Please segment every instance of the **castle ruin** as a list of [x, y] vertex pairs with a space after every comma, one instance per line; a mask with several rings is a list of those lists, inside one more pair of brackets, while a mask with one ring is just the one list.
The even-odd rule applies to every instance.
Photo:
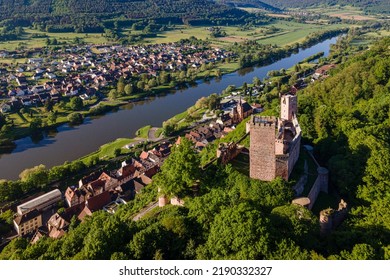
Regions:
[[331, 231], [337, 227], [344, 221], [346, 217], [348, 212], [347, 204], [342, 198], [337, 209], [337, 210], [330, 208], [321, 211], [320, 214], [320, 231], [322, 235], [326, 235], [330, 233]]
[[223, 164], [226, 164], [230, 162], [232, 160], [239, 155], [244, 147], [237, 144], [238, 143], [233, 143], [231, 142], [229, 143], [220, 143], [217, 149], [217, 158], [221, 160], [219, 161]]
[[270, 181], [279, 176], [286, 180], [288, 180], [293, 168], [299, 157], [300, 152], [301, 130], [296, 116], [297, 110], [297, 96], [289, 94], [281, 96], [281, 109], [280, 118], [265, 116], [252, 116], [251, 120], [247, 124], [247, 132], [250, 132], [250, 178], [259, 179], [265, 181]]

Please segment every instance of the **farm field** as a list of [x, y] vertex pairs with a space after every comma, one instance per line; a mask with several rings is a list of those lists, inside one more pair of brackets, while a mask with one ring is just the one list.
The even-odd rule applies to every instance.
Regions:
[[[28, 49], [33, 48], [37, 48], [41, 47], [46, 46], [46, 41], [48, 37], [51, 40], [55, 39], [60, 42], [71, 43], [74, 39], [79, 38], [83, 41], [87, 43], [94, 44], [103, 44], [108, 42], [106, 38], [101, 35], [103, 34], [91, 33], [76, 33], [72, 32], [60, 33], [54, 33], [44, 32], [28, 28], [24, 28], [25, 34], [22, 40], [16, 40], [4, 42], [0, 42], [0, 50], [14, 50], [17, 48], [24, 47]], [[41, 38], [33, 38], [34, 35], [47, 35], [47, 37]]]
[[[331, 30], [351, 26], [344, 24], [339, 24], [333, 25], [310, 23], [297, 23], [280, 19], [271, 24], [259, 27], [254, 27], [244, 31], [237, 26], [221, 26], [221, 29], [228, 35], [224, 37], [212, 38], [207, 26], [191, 26], [179, 25], [173, 30], [160, 33], [155, 38], [147, 38], [141, 43], [154, 44], [176, 42], [182, 39], [187, 39], [193, 37], [204, 40], [208, 39], [214, 47], [225, 47], [235, 42], [241, 42], [247, 40], [256, 40], [261, 43], [266, 44], [276, 44], [282, 46], [295, 43], [300, 42], [308, 35], [315, 32], [323, 30]], [[51, 33], [34, 30], [29, 28], [25, 28], [25, 34], [23, 39], [4, 42], [0, 42], [0, 50], [13, 50], [23, 47], [27, 49], [43, 47], [46, 46], [47, 39], [51, 40], [55, 39], [59, 42], [67, 44], [72, 42], [77, 38], [86, 43], [93, 44], [101, 44], [110, 43], [108, 39], [100, 34], [72, 33], [73, 32], [61, 33]], [[11, 63], [13, 59], [0, 59], [1, 62]], [[34, 36], [48, 36], [40, 38], [34, 38]], [[137, 35], [136, 31], [131, 33]]]
[[365, 15], [365, 13], [361, 10], [357, 8], [350, 6], [334, 6], [330, 7], [316, 8], [311, 8], [307, 9], [308, 12], [324, 14], [333, 17], [337, 17], [341, 19], [347, 19], [360, 21], [367, 20], [376, 20], [377, 18], [373, 15]]
[[372, 44], [377, 40], [384, 37], [389, 37], [390, 35], [390, 31], [384, 30], [379, 30], [376, 32], [370, 32], [366, 33], [358, 38], [353, 40], [351, 43], [353, 45], [359, 45], [363, 46]]
[[[147, 42], [151, 44], [173, 42], [189, 38], [192, 36], [204, 40], [208, 38], [214, 46], [222, 47], [235, 42], [241, 42], [247, 40], [251, 40], [255, 39], [259, 42], [265, 44], [276, 44], [282, 46], [302, 41], [308, 35], [315, 32], [325, 30], [330, 30], [352, 26], [345, 24], [330, 25], [299, 23], [283, 20], [279, 20], [274, 23], [269, 25], [253, 28], [249, 30], [240, 30], [239, 27], [233, 26], [224, 26], [220, 28], [227, 33], [228, 36], [216, 38], [210, 38], [210, 33], [207, 29], [207, 27], [197, 27], [179, 26], [174, 30], [168, 31], [158, 35], [157, 37], [148, 39]], [[269, 32], [275, 29], [275, 32]]]
[[351, 27], [351, 25], [343, 24], [330, 25], [310, 24], [298, 23], [287, 21], [282, 21], [282, 20], [272, 25], [276, 28], [281, 30], [264, 38], [258, 38], [257, 42], [264, 44], [276, 44], [282, 46], [302, 42], [309, 34], [320, 31], [340, 29], [340, 28]]

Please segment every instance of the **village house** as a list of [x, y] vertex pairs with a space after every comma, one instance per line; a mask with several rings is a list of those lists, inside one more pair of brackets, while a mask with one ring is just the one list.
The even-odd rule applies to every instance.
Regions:
[[62, 195], [60, 191], [61, 190], [56, 189], [52, 191], [51, 191], [17, 206], [17, 214], [21, 216], [22, 215], [35, 209], [39, 211], [44, 211], [51, 208], [52, 207], [57, 205], [62, 199]]
[[213, 123], [196, 128], [192, 130], [184, 136], [187, 138], [187, 139], [194, 143], [195, 147], [197, 150], [201, 150], [205, 147], [210, 143], [224, 136], [225, 135], [223, 131], [223, 125], [219, 125], [221, 124], [217, 122], [211, 122]]
[[80, 204], [84, 202], [87, 195], [87, 191], [82, 188], [78, 188], [75, 186], [71, 186], [67, 188], [65, 192], [65, 200], [69, 208], [70, 207]]
[[[19, 86], [25, 86], [28, 84], [40, 85], [41, 78], [45, 77], [53, 81], [61, 82], [65, 82], [62, 87], [57, 86], [49, 88], [45, 88], [49, 91], [54, 88], [60, 95], [71, 96], [81, 95], [85, 101], [93, 95], [85, 92], [90, 88], [100, 89], [117, 80], [121, 77], [127, 78], [132, 75], [139, 75], [144, 73], [150, 76], [158, 76], [159, 71], [169, 71], [186, 70], [190, 67], [198, 67], [202, 64], [220, 60], [234, 55], [233, 53], [218, 49], [204, 49], [195, 45], [172, 43], [168, 44], [158, 44], [146, 46], [117, 46], [113, 48], [105, 46], [95, 46], [91, 45], [74, 48], [69, 48], [65, 50], [50, 51], [48, 54], [49, 60], [44, 60], [41, 58], [29, 58], [26, 65], [20, 65], [16, 68], [12, 70], [15, 74], [8, 75], [4, 88], [7, 89], [10, 82], [20, 76], [17, 82]], [[24, 70], [33, 71], [34, 75], [26, 79], [23, 75]], [[9, 96], [15, 96], [17, 93], [13, 87], [9, 92]], [[34, 51], [34, 55], [40, 56], [43, 49], [38, 49]], [[30, 102], [24, 99], [21, 106], [31, 106]], [[91, 49], [96, 47], [100, 53], [94, 53]], [[56, 74], [57, 71], [65, 73], [65, 77]], [[31, 93], [21, 88], [25, 95], [30, 95]], [[37, 104], [37, 100], [33, 99], [31, 104]], [[56, 97], [54, 102], [58, 102], [60, 98]], [[18, 96], [23, 96], [21, 90]]]
[[48, 236], [52, 238], [57, 239], [63, 236], [66, 232], [68, 228], [70, 223], [58, 213], [54, 213], [56, 214], [52, 215], [47, 223], [48, 232]]
[[35, 231], [40, 227], [42, 226], [42, 215], [40, 211], [36, 209], [32, 209], [32, 210], [25, 212], [22, 213], [24, 214], [19, 215], [13, 220], [14, 226], [16, 231], [19, 236], [23, 236], [27, 234], [31, 233]]
[[107, 191], [105, 191], [95, 196], [93, 196], [86, 200], [84, 208], [80, 214], [78, 215], [78, 219], [82, 221], [88, 216], [92, 216], [93, 213], [99, 210], [102, 210], [104, 206], [108, 204], [112, 201], [110, 193]]
[[312, 76], [312, 81], [318, 80], [320, 78], [325, 78], [327, 77], [330, 70], [336, 67], [336, 65], [334, 64], [327, 64], [329, 65], [324, 65], [315, 70], [315, 72]]

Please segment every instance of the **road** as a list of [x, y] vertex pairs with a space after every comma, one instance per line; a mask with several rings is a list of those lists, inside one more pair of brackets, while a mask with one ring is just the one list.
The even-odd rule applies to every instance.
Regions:
[[156, 138], [155, 135], [156, 131], [160, 128], [156, 127], [153, 127], [149, 129], [148, 134], [148, 140], [154, 142], [161, 140], [163, 138], [163, 134], [161, 133], [159, 137]]

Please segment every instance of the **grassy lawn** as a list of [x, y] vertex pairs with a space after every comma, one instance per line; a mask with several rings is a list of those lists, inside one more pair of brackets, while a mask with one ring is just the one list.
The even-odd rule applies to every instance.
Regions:
[[163, 132], [163, 128], [158, 128], [155, 132], [154, 138], [155, 137], [157, 138], [160, 137]]
[[390, 31], [386, 30], [380, 30], [376, 32], [370, 32], [363, 35], [374, 38], [380, 38], [390, 36]]
[[350, 6], [344, 6], [334, 5], [336, 6], [331, 6], [311, 8], [307, 9], [309, 12], [324, 14], [333, 17], [338, 17], [342, 19], [367, 20], [374, 20], [377, 18], [373, 15], [368, 16], [363, 13], [365, 12], [358, 8]]
[[365, 46], [373, 44], [377, 40], [381, 38], [390, 36], [390, 31], [384, 30], [383, 29], [375, 32], [369, 32], [362, 35], [352, 41], [351, 44], [355, 46]]
[[[251, 28], [250, 30], [242, 30], [237, 26], [222, 26], [221, 28], [227, 33], [227, 37], [211, 38], [210, 33], [206, 26], [190, 26], [180, 25], [176, 26], [174, 30], [170, 30], [159, 34], [155, 37], [145, 39], [145, 43], [154, 44], [176, 42], [182, 39], [187, 39], [193, 36], [203, 40], [209, 39], [212, 45], [216, 47], [223, 47], [229, 45], [234, 42], [240, 42], [254, 39], [264, 44], [271, 44], [286, 45], [302, 41], [308, 34], [321, 30], [326, 30], [339, 28], [348, 26], [340, 24], [335, 25], [304, 23], [297, 23], [281, 19], [272, 24], [264, 26]], [[24, 28], [25, 34], [21, 40], [17, 40], [4, 42], [0, 42], [0, 49], [13, 50], [22, 46], [26, 48], [33, 48], [46, 46], [46, 42], [47, 38], [54, 39], [67, 44], [71, 43], [75, 38], [79, 38], [86, 43], [91, 44], [102, 44], [109, 43], [106, 37], [99, 33], [76, 33], [72, 32], [56, 33], [43, 32], [29, 28]], [[354, 15], [360, 15], [361, 12], [355, 9], [345, 11]], [[274, 27], [280, 29], [270, 34], [266, 34], [268, 29]], [[46, 35], [46, 38], [32, 38], [33, 34]], [[337, 9], [327, 13], [336, 13], [341, 11]], [[0, 61], [10, 63], [12, 59], [2, 60]], [[132, 34], [136, 35], [137, 31], [132, 31]], [[123, 32], [128, 32], [125, 28]]]
[[167, 121], [167, 122], [174, 123], [178, 123], [183, 120], [188, 116], [188, 114], [187, 110], [174, 116], [168, 120]]
[[148, 126], [145, 126], [141, 128], [136, 131], [136, 136], [139, 137], [147, 139], [148, 137], [149, 130], [153, 127], [150, 125], [146, 125]]
[[[35, 34], [47, 35], [51, 40], [56, 39], [60, 42], [71, 43], [76, 37], [80, 38], [85, 42], [91, 44], [104, 44], [108, 42], [107, 39], [98, 33], [76, 33], [72, 32], [60, 33], [54, 33], [44, 32], [28, 28], [24, 28], [25, 34], [21, 40], [16, 40], [4, 42], [0, 42], [0, 49], [10, 50], [14, 50], [19, 47], [23, 46], [27, 48], [35, 48], [42, 47], [46, 46], [46, 42], [47, 38], [32, 38], [32, 35]], [[2, 58], [0, 62], [5, 62]]]
[[236, 7], [247, 12], [252, 13], [266, 12], [266, 10], [260, 8], [250, 7]]
[[176, 42], [182, 39], [187, 39], [193, 36], [199, 39], [205, 40], [205, 39], [210, 37], [210, 33], [204, 28], [206, 27], [190, 27], [183, 25], [178, 25], [174, 30], [170, 30], [165, 32], [161, 34], [158, 34], [157, 37], [151, 38], [147, 38], [146, 41], [147, 43], [156, 44], [165, 43]]
[[[227, 37], [213, 38], [210, 37], [210, 31], [207, 30], [205, 26], [200, 27], [178, 26], [173, 30], [168, 31], [158, 35], [157, 37], [147, 39], [146, 43], [163, 43], [174, 42], [194, 36], [195, 37], [203, 40], [208, 39], [211, 41], [212, 45], [222, 47], [230, 44], [234, 42], [241, 42], [247, 40], [251, 40], [255, 39], [259, 42], [265, 44], [272, 44], [285, 45], [303, 41], [304, 38], [311, 33], [323, 30], [331, 30], [349, 26], [344, 24], [331, 25], [327, 25], [307, 23], [299, 23], [282, 20], [278, 20], [274, 23], [269, 25], [253, 28], [249, 30], [241, 30], [236, 26], [226, 26], [220, 27], [227, 33]], [[272, 28], [273, 26], [279, 30], [271, 34], [266, 34], [267, 29]]]
[[[24, 63], [28, 60], [25, 58], [16, 58], [18, 59], [12, 58], [0, 58], [0, 63], [5, 63], [9, 64], [14, 63], [14, 64], [19, 63]], [[0, 49], [2, 43], [0, 41]]]
[[287, 21], [279, 20], [273, 26], [281, 30], [270, 35], [264, 37], [257, 40], [259, 43], [266, 44], [275, 44], [283, 46], [295, 43], [299, 43], [303, 41], [309, 34], [320, 31], [331, 30], [347, 27], [351, 27], [351, 25], [342, 24], [330, 25], [311, 24], [303, 23], [299, 23]]
[[232, 62], [230, 63], [225, 63], [220, 66], [219, 69], [221, 69], [222, 74], [229, 73], [233, 72], [239, 69], [240, 67], [238, 62]]
[[15, 125], [22, 126], [28, 125], [28, 121], [24, 115], [22, 113], [18, 112], [19, 113], [13, 113], [9, 115], [9, 118], [12, 119]]
[[124, 146], [136, 141], [136, 140], [128, 138], [119, 138], [111, 142], [103, 145], [96, 151], [79, 159], [80, 160], [87, 164], [94, 158], [97, 157], [103, 160], [107, 160], [115, 157], [115, 150], [117, 149], [121, 149], [121, 153], [125, 153], [129, 151], [128, 150], [122, 147], [125, 147]]

